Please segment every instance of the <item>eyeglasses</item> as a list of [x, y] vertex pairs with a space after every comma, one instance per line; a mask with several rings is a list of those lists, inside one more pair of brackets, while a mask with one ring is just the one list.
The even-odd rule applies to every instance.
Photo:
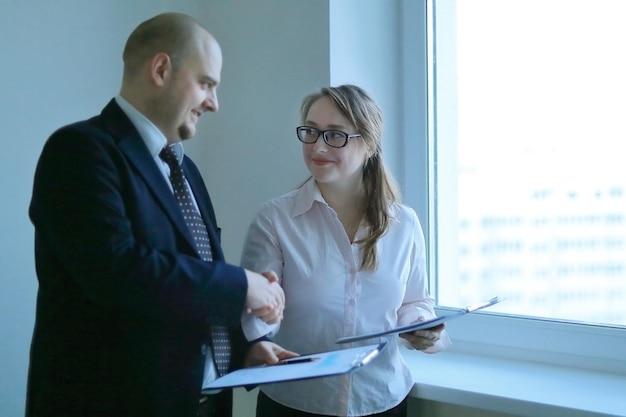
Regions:
[[296, 128], [297, 135], [299, 140], [304, 143], [311, 144], [315, 143], [321, 135], [325, 143], [329, 146], [337, 148], [345, 147], [350, 139], [362, 136], [359, 134], [348, 134], [339, 130], [320, 130], [313, 127], [305, 126], [300, 126]]

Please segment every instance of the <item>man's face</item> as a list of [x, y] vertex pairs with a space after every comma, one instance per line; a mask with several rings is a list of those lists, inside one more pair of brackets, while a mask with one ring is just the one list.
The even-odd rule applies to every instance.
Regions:
[[202, 114], [207, 111], [214, 112], [218, 111], [218, 101], [216, 91], [219, 83], [222, 64], [222, 56], [220, 48], [216, 41], [210, 37], [201, 41], [197, 51], [191, 54], [181, 62], [178, 69], [173, 72], [165, 87], [160, 101], [161, 129], [170, 143], [188, 139], [195, 135], [197, 122]]

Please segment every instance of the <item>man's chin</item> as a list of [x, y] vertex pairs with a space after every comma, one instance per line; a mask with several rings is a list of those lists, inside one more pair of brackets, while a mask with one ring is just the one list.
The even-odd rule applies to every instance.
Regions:
[[193, 127], [183, 125], [179, 127], [178, 132], [179, 136], [181, 140], [186, 140], [191, 138], [195, 135], [196, 131], [195, 126]]

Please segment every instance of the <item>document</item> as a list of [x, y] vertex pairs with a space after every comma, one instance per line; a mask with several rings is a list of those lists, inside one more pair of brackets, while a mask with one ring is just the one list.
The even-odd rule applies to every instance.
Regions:
[[418, 322], [387, 330], [378, 332], [354, 336], [340, 338], [335, 342], [340, 344], [369, 339], [387, 335], [391, 335], [428, 329], [436, 326], [440, 324], [473, 312], [493, 305], [503, 300], [497, 296], [488, 301], [461, 309], [455, 312], [451, 313], [429, 320]]
[[204, 386], [203, 390], [230, 388], [243, 386], [247, 387], [288, 381], [310, 379], [343, 374], [355, 371], [367, 365], [383, 350], [387, 342], [341, 350], [306, 355], [284, 360], [276, 364], [258, 366], [240, 369], [225, 375]]

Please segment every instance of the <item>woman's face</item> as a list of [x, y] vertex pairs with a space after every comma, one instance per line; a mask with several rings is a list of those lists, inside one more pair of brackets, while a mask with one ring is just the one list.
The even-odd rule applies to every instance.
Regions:
[[[332, 147], [326, 144], [321, 135], [317, 141], [311, 144], [302, 143], [304, 161], [315, 180], [319, 183], [343, 186], [361, 183], [362, 168], [368, 156], [366, 148], [361, 137], [350, 139], [345, 147], [339, 148]], [[339, 130], [349, 134], [357, 134], [355, 128], [339, 110], [331, 98], [324, 96], [313, 103], [303, 124], [321, 130]]]

